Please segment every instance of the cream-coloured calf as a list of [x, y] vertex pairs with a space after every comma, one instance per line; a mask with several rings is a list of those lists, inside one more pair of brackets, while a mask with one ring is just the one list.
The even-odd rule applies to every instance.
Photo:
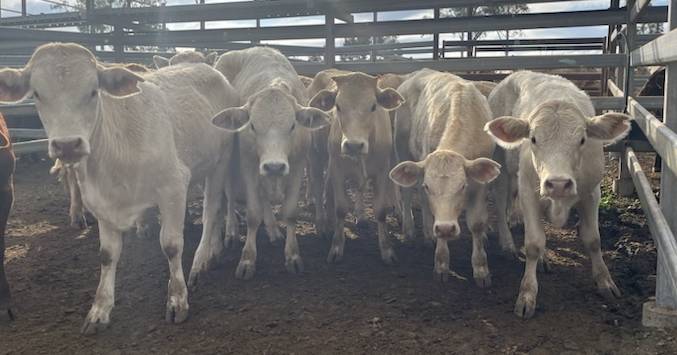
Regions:
[[213, 66], [218, 56], [217, 52], [212, 52], [205, 54], [201, 52], [189, 50], [190, 51], [185, 51], [179, 52], [170, 58], [166, 58], [158, 55], [153, 55], [153, 61], [155, 65], [158, 69], [166, 66], [175, 65], [183, 63], [204, 63]]
[[[304, 269], [296, 237], [296, 220], [299, 196], [310, 143], [311, 131], [329, 125], [329, 115], [321, 110], [304, 106], [307, 102], [306, 90], [290, 62], [277, 50], [266, 47], [255, 47], [248, 49], [228, 52], [218, 59], [215, 68], [223, 73], [241, 95], [240, 106], [222, 111], [213, 118], [213, 124], [221, 128], [238, 133], [239, 154], [237, 158], [239, 183], [243, 185], [246, 198], [247, 235], [241, 258], [236, 271], [236, 278], [249, 279], [255, 274], [257, 250], [256, 245], [256, 232], [261, 223], [265, 222], [269, 233], [280, 233], [270, 204], [282, 204], [282, 219], [286, 227], [285, 264], [287, 271], [297, 273]], [[243, 191], [241, 187], [234, 191]]]
[[388, 264], [395, 262], [396, 257], [387, 233], [386, 218], [389, 199], [388, 194], [392, 193], [392, 184], [386, 175], [390, 168], [390, 161], [392, 146], [392, 132], [388, 111], [398, 107], [404, 101], [397, 91], [393, 89], [380, 90], [377, 86], [377, 78], [361, 73], [351, 73], [330, 78], [336, 83], [336, 90], [322, 90], [311, 99], [310, 105], [326, 111], [331, 110], [334, 117], [330, 128], [328, 149], [329, 153], [329, 165], [327, 175], [327, 206], [329, 216], [337, 219], [329, 224], [334, 228], [332, 243], [327, 260], [331, 263], [342, 259], [345, 245], [344, 225], [349, 201], [346, 189], [346, 180], [350, 179], [363, 184], [370, 178], [374, 189], [374, 211], [378, 226], [378, 238], [382, 261]]
[[[489, 287], [491, 280], [485, 249], [487, 222], [487, 184], [497, 177], [500, 171], [500, 165], [490, 159], [494, 149], [494, 144], [490, 136], [483, 131], [483, 127], [491, 118], [491, 113], [486, 99], [473, 83], [452, 74], [430, 71], [419, 71], [399, 87], [398, 91], [404, 96], [406, 103], [397, 111], [396, 120], [407, 120], [411, 125], [408, 142], [397, 142], [406, 145], [399, 150], [407, 149], [415, 161], [404, 161], [391, 170], [390, 176], [393, 181], [404, 188], [419, 187], [423, 216], [423, 230], [427, 239], [436, 239], [434, 274], [437, 280], [446, 281], [450, 271], [448, 241], [459, 238], [461, 229], [458, 222], [461, 213], [466, 210], [466, 221], [473, 237], [472, 262], [474, 279], [479, 287]], [[403, 214], [409, 217], [404, 228], [407, 233], [413, 233], [413, 221], [411, 210], [411, 192], [403, 193]]]
[[[493, 136], [496, 142], [507, 150], [508, 156], [517, 154], [519, 157], [506, 159], [507, 165], [518, 164], [505, 170], [510, 179], [517, 181], [518, 197], [525, 225], [526, 265], [514, 311], [520, 317], [529, 318], [534, 315], [538, 290], [537, 265], [543, 256], [546, 240], [541, 218], [545, 214], [555, 227], [562, 228], [568, 219], [571, 208], [575, 207], [578, 211], [579, 223], [578, 231], [592, 264], [592, 274], [599, 292], [607, 297], [620, 296], [620, 292], [612, 279], [601, 255], [598, 219], [598, 208], [601, 196], [600, 185], [604, 172], [603, 145], [621, 138], [630, 130], [629, 116], [618, 113], [608, 113], [596, 117], [590, 98], [567, 79], [553, 75], [524, 71], [512, 74], [502, 81], [492, 92], [489, 101], [496, 119], [487, 124], [485, 129]], [[497, 189], [497, 206], [499, 217], [499, 234], [508, 231], [505, 213], [510, 200], [508, 184], [503, 183]], [[512, 244], [512, 237], [508, 234], [501, 236], [502, 241], [508, 238]]]

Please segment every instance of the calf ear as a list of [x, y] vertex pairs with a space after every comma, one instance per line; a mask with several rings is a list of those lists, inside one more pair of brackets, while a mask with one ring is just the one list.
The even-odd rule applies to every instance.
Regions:
[[299, 106], [296, 111], [296, 121], [303, 126], [310, 129], [314, 130], [322, 128], [330, 124], [330, 115], [323, 111], [319, 109], [311, 107], [303, 107]]
[[241, 107], [235, 107], [226, 109], [216, 114], [212, 119], [212, 124], [216, 126], [224, 129], [228, 131], [235, 132], [239, 131], [244, 128], [249, 121], [249, 113], [245, 106]]
[[153, 61], [157, 69], [168, 66], [169, 64], [169, 59], [166, 58], [158, 55], [154, 55], [153, 57]]
[[421, 163], [417, 163], [410, 161], [405, 161], [400, 163], [391, 170], [389, 174], [390, 179], [395, 183], [400, 186], [405, 187], [412, 187], [418, 182], [419, 178], [423, 175], [424, 169]]
[[388, 88], [384, 90], [378, 90], [377, 95], [377, 103], [388, 111], [397, 109], [399, 106], [405, 102], [404, 98], [396, 90], [391, 88]]
[[207, 65], [213, 66], [216, 61], [218, 57], [218, 53], [216, 52], [209, 52], [205, 57], [205, 61]]
[[466, 174], [476, 181], [483, 184], [489, 183], [499, 176], [500, 172], [501, 165], [493, 160], [485, 158], [480, 158], [470, 161], [466, 161], [465, 166]]
[[30, 76], [26, 70], [8, 69], [0, 70], [0, 102], [11, 103], [20, 101], [26, 97], [29, 91], [29, 80]]
[[337, 92], [324, 89], [317, 93], [310, 101], [309, 106], [317, 108], [324, 111], [328, 111], [334, 108]]
[[593, 117], [587, 121], [587, 129], [586, 129], [588, 137], [609, 142], [613, 142], [623, 138], [629, 132], [631, 117], [627, 115], [619, 113], [610, 112], [605, 114]]
[[485, 125], [484, 130], [493, 137], [497, 144], [498, 144], [504, 148], [509, 149], [515, 148], [521, 144], [522, 139], [527, 138], [529, 134], [529, 125], [527, 121], [517, 118], [508, 116], [504, 116], [495, 119], [489, 122]]
[[99, 87], [112, 96], [120, 98], [128, 97], [139, 93], [142, 91], [137, 85], [137, 83], [146, 81], [141, 76], [123, 67], [109, 67], [111, 68], [98, 67], [97, 69], [98, 73]]

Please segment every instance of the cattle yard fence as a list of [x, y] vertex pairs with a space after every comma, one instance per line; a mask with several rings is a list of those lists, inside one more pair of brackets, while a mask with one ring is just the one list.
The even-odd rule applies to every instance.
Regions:
[[[34, 15], [27, 11], [26, 0], [22, 0], [20, 16], [0, 17], [0, 66], [18, 67], [25, 65], [36, 46], [50, 42], [76, 42], [88, 47], [102, 60], [112, 62], [136, 62], [150, 65], [154, 54], [172, 56], [171, 48], [182, 47], [222, 51], [265, 45], [277, 48], [291, 59], [299, 74], [312, 75], [323, 69], [333, 68], [370, 73], [407, 73], [423, 68], [454, 72], [469, 79], [498, 81], [514, 70], [526, 69], [554, 72], [569, 78], [590, 93], [597, 111], [623, 110], [633, 116], [636, 134], [606, 149], [619, 157], [619, 172], [613, 189], [620, 195], [638, 194], [658, 251], [655, 300], [644, 303], [643, 325], [677, 327], [677, 149], [677, 0], [668, 0], [668, 6], [651, 5], [649, 0], [630, 0], [621, 8], [619, 0], [610, 0], [606, 9], [483, 16], [473, 16], [473, 7], [538, 3], [564, 4], [583, 0], [416, 0], [267, 0], [220, 3], [172, 6], [134, 7], [134, 1], [121, 8], [96, 8], [93, 0], [87, 0], [84, 7], [70, 6], [66, 12]], [[47, 143], [33, 104], [1, 105], [0, 110], [9, 120], [11, 134], [20, 140], [14, 147], [19, 155], [46, 151]], [[507, 39], [477, 39], [474, 33], [493, 31], [509, 34], [514, 30], [565, 28], [581, 28], [586, 26], [604, 26], [608, 29], [606, 37]], [[637, 68], [648, 66], [666, 66], [664, 96], [635, 97], [636, 90], [646, 78]], [[636, 152], [656, 152], [662, 160], [659, 203], [637, 158]], [[637, 24], [668, 22], [665, 34], [639, 34]], [[429, 15], [416, 19], [388, 20], [387, 13], [419, 9]], [[215, 28], [215, 21], [237, 21], [248, 20], [248, 27]], [[336, 46], [342, 38], [371, 38], [367, 44]], [[308, 24], [291, 25], [265, 24], [277, 20], [286, 20], [303, 16]], [[378, 43], [383, 36], [415, 37], [414, 41]], [[464, 16], [444, 17], [444, 9], [467, 9]], [[71, 32], [54, 28], [78, 26], [82, 32]], [[358, 21], [366, 14], [371, 14], [371, 21]], [[662, 120], [652, 113], [662, 109]], [[290, 40], [314, 45], [289, 44]], [[455, 34], [454, 39], [444, 34]]]

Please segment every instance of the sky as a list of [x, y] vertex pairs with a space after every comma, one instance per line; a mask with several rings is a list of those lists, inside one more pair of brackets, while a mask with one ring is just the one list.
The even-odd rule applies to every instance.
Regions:
[[[586, 27], [522, 30], [516, 38], [561, 38], [584, 37], [602, 37], [607, 35], [607, 26], [592, 26]], [[586, 0], [555, 3], [537, 3], [528, 5], [531, 13], [543, 13], [563, 11], [590, 10], [607, 9], [611, 0]], [[432, 17], [432, 10], [382, 12], [378, 14], [378, 21], [407, 20], [421, 19]], [[310, 17], [297, 17], [277, 19], [262, 20], [261, 26], [275, 26], [323, 24], [325, 20], [320, 16], [312, 16]], [[29, 14], [47, 13], [65, 11], [62, 9], [52, 9], [54, 5], [42, 0], [28, 0], [27, 9]], [[216, 21], [207, 23], [207, 28], [238, 28], [255, 26], [255, 20], [243, 20], [241, 21]], [[272, 41], [268, 43], [324, 47], [324, 39], [316, 39], [314, 40], [290, 40]], [[12, 10], [19, 11], [21, 7], [21, 0], [0, 0], [0, 7], [5, 10]], [[199, 29], [199, 23], [178, 23], [167, 25], [170, 30]], [[433, 40], [431, 35], [398, 36], [400, 42]], [[354, 14], [354, 22], [371, 22], [373, 14], [369, 13]], [[194, 4], [196, 0], [165, 0], [167, 6], [187, 4]], [[652, 0], [651, 6], [667, 5], [667, 0]], [[444, 34], [440, 36], [442, 40], [459, 39], [453, 34]], [[46, 0], [76, 5], [77, 0]], [[206, 3], [232, 2], [241, 0], [206, 0]], [[493, 39], [498, 38], [497, 33], [487, 33], [483, 39]], [[1, 11], [1, 17], [15, 16], [18, 14], [7, 11]], [[337, 40], [337, 46], [342, 46], [342, 40]], [[67, 11], [75, 11], [73, 7]], [[622, 5], [626, 2], [621, 0]]]

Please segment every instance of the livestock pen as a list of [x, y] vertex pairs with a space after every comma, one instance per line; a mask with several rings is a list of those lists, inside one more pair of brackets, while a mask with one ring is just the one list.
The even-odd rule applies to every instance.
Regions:
[[[165, 284], [156, 276], [168, 273], [156, 239], [127, 238], [119, 273], [119, 295], [113, 328], [91, 339], [75, 335], [94, 291], [98, 262], [96, 227], [80, 232], [66, 227], [66, 203], [60, 187], [47, 173], [51, 164], [41, 157], [48, 144], [32, 101], [0, 107], [9, 124], [19, 158], [16, 179], [16, 201], [8, 231], [7, 270], [17, 310], [17, 321], [0, 325], [0, 352], [19, 353], [223, 353], [365, 353], [369, 352], [510, 353], [677, 353], [677, 149], [677, 1], [505, 0], [337, 0], [201, 1], [197, 4], [126, 1], [102, 8], [97, 0], [55, 2], [58, 9], [36, 14], [36, 1], [20, 0], [14, 10], [0, 0], [0, 67], [23, 67], [37, 46], [51, 42], [76, 42], [90, 49], [101, 61], [152, 64], [153, 55], [169, 56], [184, 48], [222, 52], [262, 45], [274, 47], [290, 58], [299, 74], [311, 76], [327, 67], [372, 74], [407, 73], [423, 68], [452, 72], [471, 80], [499, 81], [514, 70], [548, 71], [569, 78], [590, 94], [597, 111], [625, 111], [634, 118], [634, 132], [624, 141], [607, 147], [609, 159], [603, 210], [599, 213], [603, 250], [611, 272], [625, 296], [614, 303], [594, 296], [587, 259], [580, 251], [575, 232], [547, 229], [549, 254], [555, 270], [543, 277], [538, 316], [525, 322], [511, 314], [523, 267], [520, 262], [503, 258], [495, 245], [495, 232], [490, 233], [489, 262], [494, 272], [494, 286], [480, 290], [465, 278], [471, 274], [468, 236], [452, 245], [452, 264], [458, 276], [443, 286], [431, 280], [431, 250], [418, 245], [399, 244], [400, 263], [393, 267], [381, 265], [376, 254], [374, 225], [347, 224], [351, 233], [372, 236], [351, 240], [349, 258], [332, 267], [323, 262], [328, 243], [316, 235], [310, 208], [304, 202], [298, 229], [308, 269], [302, 276], [285, 274], [280, 247], [264, 244], [260, 251], [260, 273], [251, 281], [234, 280], [233, 273], [240, 251], [230, 247], [224, 260], [191, 295], [191, 319], [180, 325], [164, 324], [159, 318]], [[666, 66], [663, 96], [636, 96], [646, 77], [645, 66]], [[185, 263], [189, 267], [199, 236], [198, 201], [192, 201], [190, 212], [195, 224], [187, 225]], [[638, 31], [638, 25], [666, 23], [665, 33]], [[660, 172], [647, 172], [654, 154], [662, 159]], [[483, 11], [520, 4], [526, 11]], [[398, 236], [397, 220], [389, 219], [391, 235]], [[521, 238], [523, 231], [516, 227], [515, 237]]]

